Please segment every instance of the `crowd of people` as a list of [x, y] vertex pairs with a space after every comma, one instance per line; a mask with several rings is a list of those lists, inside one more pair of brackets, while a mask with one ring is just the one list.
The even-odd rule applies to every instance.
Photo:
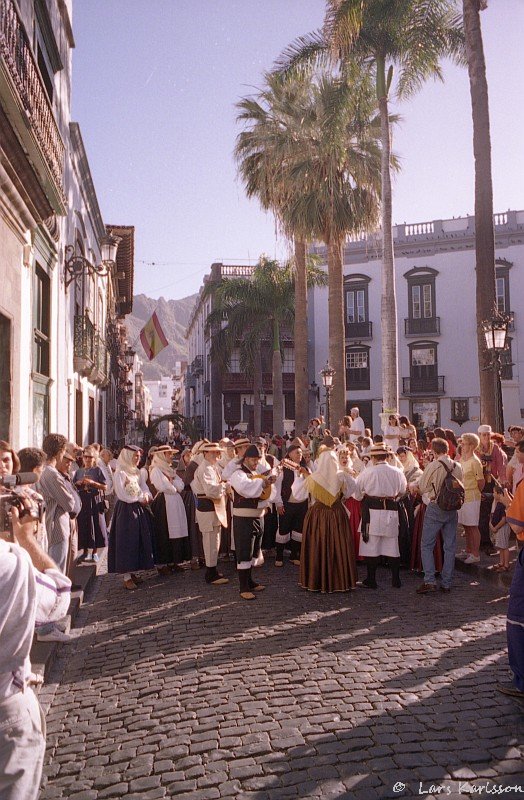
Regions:
[[[453, 431], [435, 427], [421, 438], [408, 418], [391, 414], [384, 423], [382, 433], [372, 436], [355, 407], [332, 432], [317, 417], [300, 436], [225, 437], [217, 443], [204, 439], [179, 448], [167, 443], [150, 447], [146, 453], [136, 445], [125, 445], [116, 453], [95, 443], [81, 449], [59, 434], [46, 435], [41, 449], [27, 447], [16, 453], [7, 442], [0, 441], [0, 479], [15, 475], [35, 476], [10, 509], [10, 528], [0, 541], [0, 634], [4, 645], [0, 657], [0, 722], [29, 712], [32, 726], [36, 725], [38, 705], [25, 689], [31, 678], [29, 651], [34, 632], [40, 641], [68, 641], [65, 619], [71, 593], [78, 589], [72, 582], [74, 564], [96, 562], [106, 547], [108, 571], [121, 575], [124, 591], [137, 591], [151, 569], [166, 577], [188, 569], [203, 570], [203, 580], [211, 587], [222, 587], [232, 580], [225, 563], [235, 566], [240, 600], [253, 601], [266, 587], [257, 578], [256, 568], [267, 562], [275, 569], [287, 569], [290, 581], [311, 592], [349, 592], [359, 586], [377, 591], [382, 567], [390, 570], [392, 587], [402, 588], [401, 568], [424, 572], [416, 593], [423, 595], [451, 592], [460, 525], [463, 534], [465, 563], [479, 563], [481, 550], [499, 557], [492, 570], [508, 573], [511, 529], [524, 540], [524, 428], [512, 426], [509, 440], [482, 424], [476, 433], [464, 433], [457, 439]], [[524, 698], [524, 552], [518, 548], [508, 615], [508, 649], [514, 680], [500, 690]], [[15, 779], [18, 743], [0, 736], [0, 791]], [[34, 763], [41, 768], [42, 749]], [[43, 514], [27, 515], [36, 506]], [[358, 582], [359, 568], [366, 571]]]

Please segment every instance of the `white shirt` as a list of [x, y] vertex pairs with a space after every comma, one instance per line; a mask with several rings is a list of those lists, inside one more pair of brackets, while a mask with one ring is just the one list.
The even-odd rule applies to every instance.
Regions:
[[16, 544], [10, 543], [0, 540], [0, 639], [2, 646], [0, 653], [0, 701], [24, 689], [31, 672], [31, 666], [29, 657], [35, 626], [41, 625], [61, 619], [67, 612], [70, 601], [71, 581], [57, 569], [48, 569], [43, 573], [35, 570], [27, 552]]
[[122, 470], [116, 470], [113, 480], [114, 492], [118, 500], [128, 503], [141, 502], [148, 499], [152, 499], [151, 495], [144, 478], [141, 472], [135, 475], [130, 475]]
[[357, 417], [351, 420], [351, 426], [350, 441], [355, 442], [359, 436], [365, 436], [365, 424], [363, 419], [359, 415]]
[[407, 486], [406, 479], [402, 470], [385, 462], [380, 462], [363, 470], [358, 476], [356, 480], [356, 490], [354, 495], [357, 500], [362, 500], [365, 494], [371, 497], [389, 497], [393, 498], [406, 492]]
[[384, 443], [390, 447], [395, 453], [398, 448], [401, 432], [402, 429], [398, 426], [392, 426], [388, 424], [383, 429], [384, 437], [392, 435], [395, 438], [384, 438]]

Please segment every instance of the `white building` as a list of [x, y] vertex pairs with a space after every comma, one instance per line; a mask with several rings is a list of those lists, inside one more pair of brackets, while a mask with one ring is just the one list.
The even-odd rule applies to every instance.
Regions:
[[[144, 386], [150, 391], [151, 405], [150, 416], [152, 419], [162, 417], [173, 413], [173, 398], [177, 384], [177, 379], [173, 377], [162, 377], [158, 380], [148, 381], [143, 381]], [[162, 440], [166, 441], [172, 436], [173, 428], [173, 423], [167, 420], [160, 423], [157, 428], [157, 437]]]
[[[397, 302], [398, 306], [400, 412], [424, 425], [476, 430], [480, 416], [479, 384], [476, 334], [474, 217], [464, 217], [394, 227], [394, 236]], [[381, 293], [380, 238], [371, 237], [348, 242], [344, 251], [344, 259], [347, 409], [357, 404], [366, 423], [376, 432], [380, 431], [379, 414], [382, 406], [380, 297]], [[524, 411], [524, 321], [519, 299], [524, 296], [524, 211], [510, 211], [495, 215], [497, 302], [500, 311], [514, 313], [514, 323], [510, 332], [510, 349], [503, 357], [502, 387], [505, 424], [520, 424]], [[310, 381], [320, 383], [319, 373], [328, 358], [328, 290], [316, 288], [311, 293], [309, 305]], [[325, 248], [319, 245], [311, 249], [325, 259]], [[322, 386], [320, 400], [324, 400]]]
[[[9, 440], [15, 448], [40, 444], [49, 431], [61, 432], [82, 445], [90, 441], [121, 442], [126, 426], [125, 369], [122, 330], [123, 319], [132, 307], [134, 229], [130, 226], [105, 226], [101, 215], [79, 127], [71, 121], [72, 49], [75, 45], [71, 23], [72, 0], [0, 0], [0, 276], [0, 437]], [[120, 240], [115, 262], [108, 271], [102, 263], [102, 249], [111, 230]]]
[[[253, 433], [271, 432], [273, 407], [270, 327], [268, 324], [268, 339], [261, 344], [262, 373], [261, 404], [262, 431], [254, 431], [254, 409], [253, 378], [240, 369], [240, 347], [233, 348], [228, 371], [224, 371], [211, 361], [211, 337], [206, 331], [206, 323], [213, 306], [213, 297], [205, 295], [204, 290], [207, 281], [251, 277], [254, 266], [213, 263], [209, 275], [205, 277], [190, 318], [186, 334], [188, 345], [188, 365], [184, 376], [185, 398], [185, 415], [193, 419], [200, 434], [217, 440], [233, 429]], [[289, 433], [294, 427], [294, 344], [291, 336], [282, 331], [283, 358], [284, 430]]]

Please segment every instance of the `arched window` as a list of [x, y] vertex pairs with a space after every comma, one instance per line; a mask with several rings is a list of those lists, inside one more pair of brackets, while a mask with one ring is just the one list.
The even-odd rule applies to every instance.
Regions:
[[438, 271], [428, 267], [416, 267], [403, 274], [408, 283], [408, 317], [405, 321], [405, 335], [409, 336], [425, 334], [436, 335], [440, 334], [440, 318], [436, 316], [436, 306], [435, 281]]
[[372, 324], [369, 319], [369, 309], [368, 286], [371, 280], [370, 277], [362, 274], [353, 274], [344, 276], [345, 325], [345, 334], [346, 338], [353, 338], [364, 339], [372, 337]]

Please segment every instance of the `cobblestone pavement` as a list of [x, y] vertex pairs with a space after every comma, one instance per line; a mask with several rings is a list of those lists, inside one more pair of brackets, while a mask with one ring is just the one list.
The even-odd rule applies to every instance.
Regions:
[[[48, 746], [41, 799], [87, 800], [118, 797], [148, 800], [175, 796], [181, 800], [315, 798], [458, 797], [471, 793], [473, 784], [491, 790], [502, 785], [508, 789], [503, 796], [524, 798], [524, 705], [495, 692], [495, 682], [508, 676], [505, 640], [506, 591], [457, 574], [455, 591], [419, 597], [413, 592], [421, 578], [406, 573], [402, 590], [391, 589], [387, 571], [379, 572], [380, 591], [358, 589], [350, 594], [324, 595], [306, 593], [296, 586], [297, 569], [289, 564], [277, 571], [271, 563], [257, 572], [268, 588], [252, 602], [240, 601], [235, 580], [225, 587], [207, 587], [201, 570], [162, 578], [151, 574], [138, 592], [125, 592], [116, 576], [100, 576], [79, 620], [80, 638], [62, 648], [50, 682], [40, 697], [47, 710]], [[508, 787], [521, 783], [523, 792]]]

